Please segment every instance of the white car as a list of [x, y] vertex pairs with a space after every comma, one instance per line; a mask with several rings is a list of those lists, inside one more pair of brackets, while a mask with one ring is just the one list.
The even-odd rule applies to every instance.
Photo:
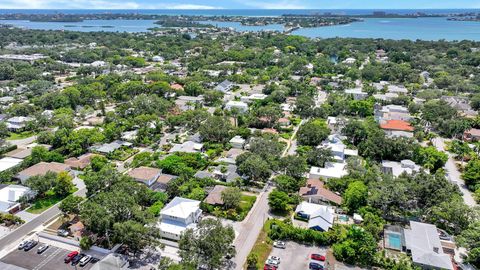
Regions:
[[22, 250], [29, 241], [28, 240], [24, 240], [19, 244], [18, 249], [21, 250]]
[[278, 267], [279, 263], [279, 261], [269, 259], [268, 258], [265, 262], [266, 265], [270, 265], [273, 266]]
[[92, 258], [92, 256], [88, 255], [87, 255], [81, 259], [79, 263], [82, 268], [84, 266], [89, 263]]
[[286, 246], [285, 242], [281, 241], [275, 241], [273, 244], [274, 247], [279, 248], [285, 249], [286, 247]]
[[280, 264], [280, 257], [276, 256], [269, 256], [268, 259], [269, 260], [277, 262], [277, 264]]

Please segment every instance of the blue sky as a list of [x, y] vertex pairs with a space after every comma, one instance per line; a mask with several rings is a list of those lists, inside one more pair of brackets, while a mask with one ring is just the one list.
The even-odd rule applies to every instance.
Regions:
[[480, 0], [377, 0], [0, 0], [0, 9], [251, 9], [346, 9], [425, 9], [432, 8], [436, 9], [459, 8], [480, 8]]

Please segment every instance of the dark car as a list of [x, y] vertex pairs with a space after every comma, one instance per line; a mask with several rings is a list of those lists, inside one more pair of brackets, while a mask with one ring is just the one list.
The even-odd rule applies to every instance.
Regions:
[[264, 270], [277, 270], [277, 267], [271, 265], [265, 264], [264, 266]]
[[77, 251], [73, 251], [71, 252], [65, 257], [64, 262], [66, 263], [70, 263], [74, 257], [78, 255], [80, 253]]
[[32, 240], [33, 241], [29, 241], [29, 243], [26, 243], [28, 244], [24, 247], [24, 251], [28, 251], [35, 247], [38, 243], [37, 241]]
[[91, 264], [94, 264], [98, 262], [100, 260], [98, 258], [94, 257], [92, 257], [90, 261]]
[[41, 254], [42, 253], [49, 248], [49, 245], [48, 244], [44, 244], [40, 246], [37, 250], [37, 254]]
[[71, 263], [72, 267], [73, 266], [77, 265], [80, 261], [85, 255], [86, 254], [80, 254], [76, 255], [76, 256], [72, 258]]
[[311, 254], [311, 258], [312, 260], [321, 261], [325, 261], [326, 257], [325, 259], [325, 256], [318, 254]]
[[309, 269], [314, 270], [322, 270], [323, 268], [323, 266], [317, 263], [313, 262], [312, 261], [309, 265]]

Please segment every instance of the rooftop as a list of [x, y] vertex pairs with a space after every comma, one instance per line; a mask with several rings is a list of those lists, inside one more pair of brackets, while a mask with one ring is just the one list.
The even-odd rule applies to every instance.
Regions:
[[222, 192], [227, 189], [227, 187], [222, 185], [216, 185], [210, 192], [204, 201], [205, 202], [212, 205], [223, 205]]
[[161, 171], [160, 169], [142, 166], [143, 167], [136, 168], [128, 172], [128, 175], [135, 179], [141, 180], [143, 181], [147, 181], [155, 177], [161, 173]]
[[324, 182], [318, 179], [308, 179], [305, 187], [301, 187], [299, 193], [300, 196], [308, 197], [311, 196], [320, 196], [326, 199], [327, 200], [339, 205], [342, 203], [342, 197], [324, 187]]
[[171, 201], [162, 209], [160, 213], [163, 215], [174, 216], [180, 218], [187, 218], [190, 214], [195, 212], [199, 209], [200, 201], [188, 199], [180, 197], [176, 197]]
[[379, 126], [383, 129], [390, 130], [407, 131], [411, 132], [415, 130], [414, 129], [408, 122], [401, 120], [389, 120]]
[[54, 162], [46, 163], [48, 162], [40, 162], [26, 169], [25, 169], [18, 173], [19, 175], [28, 176], [30, 177], [40, 175], [44, 175], [48, 172], [50, 172], [59, 173], [65, 171], [67, 171], [71, 168], [67, 165], [62, 163]]

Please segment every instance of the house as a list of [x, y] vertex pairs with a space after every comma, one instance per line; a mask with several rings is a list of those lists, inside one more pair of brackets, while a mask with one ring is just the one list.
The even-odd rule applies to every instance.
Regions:
[[277, 121], [277, 122], [279, 125], [279, 126], [283, 127], [287, 127], [291, 125], [291, 121], [287, 118], [285, 117], [281, 117], [283, 118], [279, 118]]
[[356, 61], [356, 59], [351, 57], [350, 57], [346, 59], [341, 63], [343, 63], [349, 65], [353, 65]]
[[2, 172], [17, 166], [21, 164], [22, 163], [22, 159], [9, 157], [5, 157], [0, 159], [0, 172]]
[[176, 197], [166, 205], [160, 212], [161, 217], [160, 218], [159, 228], [162, 237], [173, 240], [179, 240], [182, 233], [187, 229], [195, 229], [198, 222], [203, 211], [200, 208], [200, 201], [193, 200], [179, 197]]
[[30, 177], [37, 176], [43, 176], [49, 172], [59, 173], [64, 172], [70, 172], [71, 168], [67, 165], [62, 163], [54, 162], [46, 163], [48, 162], [41, 162], [19, 172], [16, 176], [16, 178], [20, 179], [21, 183], [24, 184]]
[[178, 176], [167, 174], [161, 173], [160, 175], [154, 183], [150, 187], [151, 190], [158, 191], [166, 191], [167, 188], [169, 183], [173, 180], [177, 178]]
[[164, 62], [164, 58], [160, 56], [156, 55], [157, 56], [153, 56], [152, 59], [153, 62]]
[[399, 95], [395, 93], [387, 93], [383, 94], [374, 94], [373, 97], [378, 100], [385, 101], [392, 101], [394, 99], [399, 97]]
[[201, 105], [204, 103], [204, 97], [201, 95], [197, 97], [189, 96], [179, 96], [175, 101], [176, 106], [182, 111], [192, 110], [196, 108], [196, 106]]
[[361, 87], [358, 88], [348, 89], [344, 91], [346, 93], [344, 94], [352, 95], [355, 101], [356, 100], [362, 100], [367, 98], [368, 97], [368, 93], [364, 92], [363, 91]]
[[237, 172], [237, 166], [233, 164], [230, 164], [226, 165], [220, 165], [216, 167], [213, 171], [213, 176], [219, 180], [225, 182], [230, 183], [241, 177]]
[[172, 148], [169, 151], [169, 153], [182, 152], [190, 153], [194, 153], [201, 152], [203, 149], [203, 144], [199, 143], [196, 143], [192, 141], [187, 141], [181, 144], [174, 144]]
[[214, 178], [214, 174], [208, 171], [197, 171], [194, 176], [196, 178], [202, 179], [207, 178]]
[[343, 162], [347, 157], [354, 156], [358, 156], [358, 150], [351, 149], [347, 149], [346, 146], [339, 137], [338, 135], [329, 135], [327, 140], [322, 143], [318, 148], [326, 148], [331, 150], [333, 157], [336, 161]]
[[387, 135], [387, 136], [394, 137], [403, 137], [412, 138], [414, 129], [408, 122], [401, 120], [388, 120], [384, 123], [379, 126], [384, 130]]
[[5, 154], [4, 156], [19, 159], [24, 159], [30, 156], [32, 152], [32, 148], [18, 148], [16, 149], [11, 151]]
[[405, 239], [405, 249], [407, 254], [411, 254], [411, 257], [414, 264], [426, 269], [447, 269], [451, 270], [455, 269], [452, 263], [452, 259], [450, 255], [445, 253], [444, 252], [437, 227], [431, 224], [410, 221], [410, 228], [406, 229], [403, 231]]
[[304, 219], [308, 219], [308, 228], [319, 231], [327, 231], [333, 226], [334, 220], [334, 214], [335, 212], [333, 207], [329, 206], [316, 204], [303, 201], [296, 207], [295, 212], [296, 215]]
[[101, 145], [95, 145], [91, 147], [90, 148], [91, 151], [97, 152], [103, 154], [108, 154], [112, 153], [116, 150], [120, 149], [122, 147], [131, 147], [133, 143], [117, 140], [113, 141], [113, 142]]
[[374, 116], [375, 120], [379, 123], [384, 123], [389, 120], [398, 120], [409, 121], [413, 118], [412, 117], [407, 107], [396, 105], [390, 105], [382, 106], [378, 104], [377, 103], [374, 107]]
[[408, 93], [408, 89], [407, 89], [402, 85], [388, 85], [387, 88], [387, 92], [389, 93], [402, 94], [406, 94]]
[[110, 253], [98, 262], [94, 264], [93, 265], [91, 269], [92, 270], [113, 270], [128, 269], [128, 261], [126, 257], [120, 254], [116, 253]]
[[420, 172], [422, 168], [422, 167], [414, 163], [413, 161], [409, 160], [402, 160], [401, 162], [391, 161], [382, 161], [382, 169], [381, 167], [382, 172], [386, 174], [390, 174], [396, 177], [400, 176], [403, 173], [411, 174], [415, 172]]
[[243, 137], [236, 135], [238, 136], [233, 137], [229, 142], [232, 146], [233, 148], [242, 149], [244, 149], [243, 148], [245, 144], [246, 140], [242, 138]]
[[227, 187], [222, 185], [215, 185], [215, 187], [210, 191], [208, 195], [205, 199], [204, 202], [208, 204], [216, 206], [219, 205], [223, 205], [224, 203], [222, 197], [222, 195], [223, 191], [227, 189]]
[[225, 104], [225, 108], [226, 110], [230, 110], [234, 109], [234, 108], [243, 113], [248, 111], [248, 104], [244, 102], [240, 101], [230, 101]]
[[214, 88], [215, 90], [220, 91], [224, 93], [230, 92], [234, 85], [231, 81], [225, 80], [219, 84]]
[[170, 85], [170, 87], [172, 90], [179, 91], [183, 91], [184, 89], [184, 88], [181, 84], [175, 83], [174, 83]]
[[160, 169], [142, 166], [142, 167], [132, 169], [127, 174], [138, 182], [143, 183], [149, 187], [153, 185], [161, 175], [161, 171]]
[[259, 93], [256, 93], [249, 96], [242, 96], [240, 99], [242, 102], [249, 103], [260, 100], [263, 100], [268, 97], [267, 95]]
[[93, 157], [98, 156], [98, 155], [91, 153], [87, 153], [77, 157], [73, 157], [65, 160], [64, 163], [74, 169], [78, 169], [82, 170], [84, 169], [90, 164]]
[[456, 109], [459, 113], [468, 117], [469, 116], [476, 116], [478, 113], [471, 108], [469, 99], [467, 97], [457, 96], [443, 96], [442, 95], [441, 100], [445, 101], [448, 105]]
[[318, 167], [312, 166], [309, 173], [309, 178], [319, 179], [320, 178], [325, 179], [336, 178], [340, 178], [348, 174], [348, 172], [346, 168], [346, 163], [342, 162], [343, 163], [333, 162], [326, 162], [324, 168], [320, 168]]
[[466, 130], [463, 135], [463, 140], [469, 142], [475, 142], [480, 140], [480, 129], [471, 128], [473, 129]]
[[29, 197], [33, 197], [34, 195], [33, 191], [29, 188], [24, 186], [18, 185], [6, 185], [0, 184], [0, 213], [14, 213], [20, 210], [20, 203], [18, 202], [21, 197], [25, 196]]
[[12, 117], [8, 119], [7, 118], [6, 124], [7, 122], [7, 128], [12, 131], [15, 132], [21, 131], [22, 130], [26, 127], [27, 123], [34, 121], [35, 119], [31, 117], [18, 116], [16, 117]]
[[138, 130], [133, 130], [129, 131], [126, 131], [121, 133], [121, 139], [125, 141], [129, 141], [132, 142], [136, 140], [138, 132]]
[[336, 205], [341, 205], [342, 201], [342, 197], [335, 193], [324, 187], [324, 182], [318, 179], [308, 179], [305, 187], [300, 187], [299, 195], [306, 201], [319, 204], [325, 202], [332, 203]]

